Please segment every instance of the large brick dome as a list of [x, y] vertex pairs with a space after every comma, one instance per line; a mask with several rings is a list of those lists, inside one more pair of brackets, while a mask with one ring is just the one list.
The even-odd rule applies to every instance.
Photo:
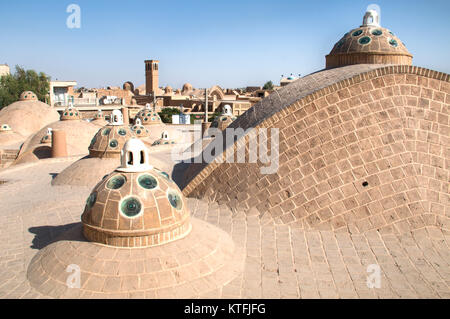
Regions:
[[[195, 158], [185, 171], [184, 196], [203, 198], [240, 210], [257, 212], [261, 216], [268, 214], [278, 223], [291, 224], [302, 229], [349, 230], [353, 233], [364, 232], [373, 229], [401, 232], [432, 225], [450, 230], [449, 159], [450, 134], [449, 119], [450, 76], [446, 74], [414, 66], [392, 66], [359, 64], [317, 72], [302, 78], [280, 89], [255, 105], [231, 124], [228, 128], [241, 128], [245, 130], [279, 128], [279, 143], [278, 170], [272, 174], [263, 174], [260, 169], [269, 165], [261, 163], [231, 163], [223, 160], [229, 148], [255, 143], [248, 134], [224, 143], [224, 152], [216, 154], [216, 161], [199, 163], [211, 152], [213, 141], [206, 147], [200, 160]], [[239, 180], [236, 176], [246, 176]]]

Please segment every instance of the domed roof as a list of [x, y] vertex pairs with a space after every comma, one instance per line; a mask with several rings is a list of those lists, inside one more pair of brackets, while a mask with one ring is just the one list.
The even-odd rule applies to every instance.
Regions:
[[167, 174], [152, 167], [149, 163], [148, 150], [140, 139], [130, 139], [124, 146], [121, 156], [121, 166], [102, 180], [93, 190], [87, 200], [84, 212], [82, 216], [83, 232], [88, 240], [114, 246], [127, 247], [137, 247], [154, 246], [180, 239], [188, 234], [191, 230], [190, 219], [190, 214], [183, 195], [177, 185], [171, 180]]
[[164, 145], [168, 145], [175, 144], [176, 142], [176, 141], [171, 135], [169, 131], [163, 131], [160, 138], [153, 142], [152, 146]]
[[403, 64], [412, 65], [412, 56], [407, 49], [402, 41], [390, 30], [382, 27], [378, 23], [378, 16], [376, 11], [370, 10], [365, 15], [363, 21], [363, 25], [348, 32], [336, 43], [330, 53], [326, 58], [326, 68], [337, 67], [354, 64]]
[[61, 121], [72, 120], [79, 120], [82, 118], [80, 113], [76, 108], [71, 105], [70, 105], [63, 111], [60, 119]]
[[43, 158], [47, 158], [51, 157], [51, 147], [47, 143], [43, 144], [42, 141], [44, 137], [48, 132], [48, 128], [52, 128], [54, 130], [61, 130], [66, 132], [66, 139], [68, 156], [82, 155], [87, 154], [88, 147], [92, 137], [98, 131], [98, 126], [86, 121], [80, 120], [75, 121], [56, 121], [46, 126], [30, 137], [26, 140], [20, 150], [19, 155], [15, 162], [16, 164], [35, 161]]
[[17, 133], [13, 131], [9, 125], [7, 124], [4, 124], [0, 125], [0, 146], [12, 145], [21, 142], [23, 142], [24, 138], [24, 137]]
[[191, 84], [189, 83], [185, 83], [182, 88], [182, 92], [188, 92], [193, 90], [193, 88]]
[[41, 140], [41, 143], [48, 144], [48, 143], [52, 143], [52, 128], [48, 127], [50, 128], [47, 128], [47, 132], [46, 135], [43, 136]]
[[24, 92], [21, 96], [22, 99], [7, 106], [0, 110], [0, 123], [9, 125], [13, 131], [25, 137], [35, 133], [43, 127], [60, 119], [60, 116], [58, 112], [47, 104], [39, 101], [30, 95], [36, 96], [31, 92]]
[[165, 92], [165, 94], [169, 94], [173, 93], [173, 89], [172, 87], [168, 85], [169, 86], [166, 86], [164, 90]]
[[123, 86], [123, 90], [127, 90], [133, 92], [134, 90], [134, 84], [130, 81], [128, 81], [124, 83]]
[[34, 92], [30, 91], [24, 91], [20, 96], [19, 101], [36, 101], [38, 100], [36, 94]]
[[114, 125], [110, 123], [99, 130], [93, 137], [89, 146], [89, 153], [91, 157], [105, 157], [109, 158], [114, 157], [120, 157], [120, 152], [126, 141], [130, 138], [135, 136], [133, 131], [126, 125]]
[[142, 123], [142, 125], [146, 126], [147, 125], [152, 125], [161, 124], [162, 122], [160, 117], [158, 113], [150, 107], [150, 104], [147, 104], [146, 107], [139, 111], [136, 116], [135, 119], [140, 119]]
[[218, 128], [219, 130], [223, 130], [231, 124], [236, 118], [232, 113], [231, 106], [227, 104], [225, 105], [224, 105], [222, 114], [216, 117], [211, 124], [212, 129], [213, 128]]
[[139, 117], [138, 119], [137, 117], [135, 125], [132, 126], [131, 129], [137, 137], [142, 138], [146, 137], [150, 134], [149, 133], [148, 129], [143, 126], [141, 121]]
[[97, 113], [98, 114], [95, 114], [94, 118], [91, 123], [102, 127], [108, 124], [108, 123], [105, 119], [103, 113], [101, 109], [99, 109]]

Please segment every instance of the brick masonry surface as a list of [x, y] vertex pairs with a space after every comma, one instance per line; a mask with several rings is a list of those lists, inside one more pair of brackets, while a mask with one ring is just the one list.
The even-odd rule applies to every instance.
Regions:
[[[357, 65], [319, 72], [298, 80], [264, 99], [230, 125], [230, 127], [255, 128], [280, 128], [279, 153], [279, 168], [276, 174], [264, 175], [260, 173], [261, 164], [234, 164], [214, 162], [210, 164], [191, 164], [186, 173], [184, 195], [224, 204], [233, 209], [257, 212], [261, 216], [270, 215], [277, 224], [289, 224], [300, 229], [362, 233], [378, 229], [384, 234], [399, 234], [435, 225], [448, 232], [450, 228], [450, 177], [450, 135], [449, 118], [450, 90], [449, 75], [413, 66], [391, 66]], [[245, 139], [241, 138], [232, 147], [244, 145]]]
[[[196, 291], [204, 291], [198, 296], [204, 298], [450, 298], [450, 235], [435, 226], [428, 226], [400, 234], [394, 233], [390, 234], [371, 230], [361, 234], [323, 230], [304, 230], [280, 223], [268, 213], [261, 217], [254, 211], [246, 213], [239, 210], [232, 210], [225, 206], [189, 197], [188, 202], [193, 218], [205, 221], [220, 228], [230, 234], [235, 244], [245, 248], [245, 267], [242, 273], [222, 287], [213, 286], [209, 280], [196, 282]], [[0, 214], [0, 298], [46, 298], [57, 292], [43, 282], [43, 286], [51, 289], [44, 294], [34, 289], [27, 278], [27, 271], [31, 260], [38, 251], [48, 246], [59, 236], [79, 224], [85, 201], [92, 189], [85, 187], [50, 186], [51, 175], [60, 172], [76, 159], [43, 160], [38, 163], [17, 166], [0, 172], [0, 180], [7, 180], [5, 184], [0, 185], [0, 200], [2, 207]], [[107, 283], [85, 281], [86, 287], [92, 284], [94, 289], [71, 289], [64, 297], [83, 298], [183, 298], [192, 294], [191, 287], [186, 286], [160, 291], [158, 295], [154, 291], [116, 292], [122, 288], [134, 286], [135, 281], [122, 279], [118, 274], [116, 279], [110, 279]], [[381, 288], [368, 288], [366, 282], [368, 274], [367, 266], [371, 264], [378, 264], [381, 269]]]

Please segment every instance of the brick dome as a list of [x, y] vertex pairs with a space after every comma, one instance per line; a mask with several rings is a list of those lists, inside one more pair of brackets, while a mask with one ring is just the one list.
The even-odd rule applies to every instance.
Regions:
[[113, 246], [130, 247], [154, 246], [172, 241], [186, 236], [191, 229], [190, 220], [190, 214], [182, 194], [177, 185], [171, 180], [167, 174], [154, 168], [149, 164], [148, 151], [140, 139], [130, 139], [124, 146], [121, 157], [121, 166], [102, 180], [93, 190], [87, 201], [85, 210], [82, 216], [83, 230], [84, 234], [89, 240]]
[[[334, 46], [330, 53], [326, 57], [326, 68], [332, 68], [355, 64], [393, 64], [412, 65], [412, 56], [407, 49], [402, 41], [390, 30], [380, 26], [377, 21], [377, 15], [375, 11], [368, 11], [364, 17], [363, 24], [358, 28], [353, 29], [345, 34]], [[372, 19], [369, 23], [370, 17]]]
[[36, 94], [31, 91], [24, 91], [20, 96], [19, 100], [22, 101], [36, 101], [38, 100]]
[[70, 106], [66, 108], [61, 115], [60, 121], [72, 120], [81, 120], [81, 115], [77, 109], [72, 106]]
[[189, 92], [193, 90], [193, 88], [191, 84], [189, 83], [185, 83], [182, 88], [182, 92]]
[[213, 128], [218, 128], [219, 130], [223, 130], [231, 124], [236, 118], [232, 113], [231, 106], [227, 104], [228, 105], [225, 105], [223, 109], [223, 113], [215, 118], [211, 124], [212, 129]]
[[161, 118], [157, 112], [151, 108], [149, 104], [147, 104], [147, 106], [137, 113], [135, 119], [140, 119], [141, 122], [143, 126], [150, 125], [162, 124]]
[[[449, 157], [449, 106], [445, 98], [450, 92], [450, 75], [414, 66], [359, 64], [315, 72], [296, 81], [257, 103], [229, 126], [234, 129], [241, 128], [246, 133], [235, 140], [226, 138], [222, 150], [218, 152], [214, 141], [209, 144], [198, 157], [191, 160], [180, 182], [185, 196], [203, 198], [228, 206], [233, 209], [269, 215], [278, 223], [290, 224], [301, 229], [349, 230], [353, 233], [363, 233], [367, 231], [403, 232], [427, 226], [438, 226], [448, 231], [450, 227], [450, 219], [442, 213], [449, 210], [449, 168], [444, 165]], [[225, 162], [229, 149], [261, 144], [251, 132], [259, 133], [260, 128], [271, 135], [264, 143], [279, 147], [266, 153], [276, 154], [270, 164]], [[272, 128], [279, 130], [279, 140], [272, 141]], [[215, 160], [205, 160], [215, 151]], [[237, 181], [235, 176], [248, 177]], [[271, 164], [274, 171], [267, 170]]]
[[173, 88], [170, 86], [166, 86], [164, 90], [166, 95], [167, 93], [168, 95], [173, 93]]
[[149, 133], [148, 129], [144, 127], [141, 123], [140, 119], [138, 119], [138, 122], [134, 125], [131, 128], [131, 129], [137, 137], [142, 138], [146, 137], [150, 134]]
[[108, 124], [99, 130], [92, 139], [91, 143], [89, 147], [89, 153], [91, 157], [120, 157], [120, 152], [126, 141], [130, 138], [135, 136], [133, 131], [129, 127], [125, 125], [114, 125]]

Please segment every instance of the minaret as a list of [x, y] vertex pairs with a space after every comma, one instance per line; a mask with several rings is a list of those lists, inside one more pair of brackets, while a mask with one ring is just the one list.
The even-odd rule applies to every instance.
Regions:
[[146, 88], [146, 93], [147, 95], [152, 94], [157, 91], [158, 87], [159, 73], [158, 68], [159, 70], [159, 61], [157, 60], [145, 60], [145, 66]]

